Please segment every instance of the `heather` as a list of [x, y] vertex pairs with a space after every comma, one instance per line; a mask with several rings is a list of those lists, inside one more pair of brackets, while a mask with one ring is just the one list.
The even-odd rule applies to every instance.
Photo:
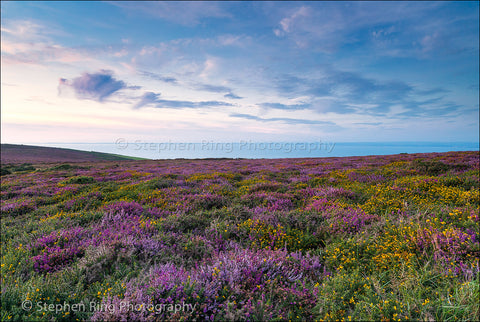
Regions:
[[[439, 153], [337, 158], [248, 160], [175, 160], [102, 162], [77, 165], [61, 164], [9, 168], [1, 176], [1, 320], [12, 320], [339, 320], [479, 320], [479, 152]], [[39, 309], [38, 303], [63, 304], [87, 303], [85, 310], [52, 311]], [[21, 305], [27, 299], [34, 307], [26, 311]], [[174, 310], [175, 305], [182, 305], [183, 310]]]

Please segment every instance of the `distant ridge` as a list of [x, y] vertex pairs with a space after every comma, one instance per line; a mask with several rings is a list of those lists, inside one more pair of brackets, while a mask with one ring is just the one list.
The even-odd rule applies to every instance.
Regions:
[[0, 152], [2, 164], [17, 163], [43, 163], [66, 162], [85, 162], [108, 161], [135, 160], [144, 160], [143, 158], [139, 158], [107, 153], [81, 151], [72, 149], [62, 148], [57, 148], [27, 145], [5, 144], [1, 144], [1, 148]]

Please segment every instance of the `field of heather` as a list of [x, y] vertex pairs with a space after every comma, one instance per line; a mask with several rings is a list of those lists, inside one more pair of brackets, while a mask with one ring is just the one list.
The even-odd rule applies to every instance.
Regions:
[[479, 152], [442, 153], [313, 159], [129, 161], [10, 167], [1, 184], [1, 320], [149, 320], [162, 319], [185, 320], [446, 320], [479, 320]]

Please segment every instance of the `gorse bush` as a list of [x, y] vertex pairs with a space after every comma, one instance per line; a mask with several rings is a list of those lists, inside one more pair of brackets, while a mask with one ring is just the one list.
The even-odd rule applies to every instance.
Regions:
[[[174, 160], [52, 165], [39, 171], [30, 164], [2, 166], [1, 199], [1, 320], [180, 320], [369, 320], [382, 321], [415, 320], [479, 320], [479, 211], [479, 156], [476, 151], [425, 154], [313, 159], [243, 160]], [[41, 304], [63, 305], [61, 310], [37, 310]], [[23, 301], [32, 301], [32, 310], [22, 308]], [[71, 310], [77, 303], [84, 303], [85, 310]]]

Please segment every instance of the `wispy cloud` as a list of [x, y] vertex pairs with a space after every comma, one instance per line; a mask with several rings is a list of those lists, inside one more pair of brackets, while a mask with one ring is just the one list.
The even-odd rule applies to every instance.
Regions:
[[274, 30], [275, 35], [279, 36], [283, 36], [287, 33], [292, 32], [292, 29], [295, 28], [295, 25], [306, 17], [308, 17], [310, 13], [310, 11], [307, 7], [303, 6], [299, 7], [294, 12], [281, 20], [279, 24], [279, 28]]
[[230, 113], [230, 117], [241, 118], [245, 119], [258, 121], [263, 122], [282, 122], [290, 124], [302, 124], [323, 125], [336, 126], [336, 124], [332, 122], [313, 120], [300, 119], [290, 118], [277, 117], [271, 118], [264, 118], [257, 116], [249, 114], [235, 113], [231, 114]]
[[224, 95], [225, 98], [236, 99], [241, 99], [244, 97], [241, 97], [232, 93], [229, 93]]
[[[290, 40], [299, 47], [312, 49], [330, 54], [341, 50], [342, 46], [362, 43], [362, 50], [368, 49], [366, 55], [372, 54], [399, 57], [412, 56], [416, 57], [435, 54], [446, 54], [451, 55], [460, 50], [465, 50], [466, 39], [459, 39], [458, 34], [468, 19], [472, 22], [478, 19], [478, 14], [460, 19], [451, 19], [452, 15], [444, 16], [438, 14], [445, 4], [441, 2], [422, 2], [414, 6], [408, 3], [400, 2], [378, 2], [373, 6], [367, 2], [357, 2], [342, 2], [336, 3], [326, 2], [316, 5], [309, 3], [284, 8], [280, 11], [277, 24], [273, 29], [273, 33], [278, 37]], [[470, 40], [469, 48], [478, 50], [478, 43], [471, 36], [467, 36]], [[420, 28], [418, 21], [423, 21]], [[464, 33], [460, 38], [466, 37]]]
[[378, 126], [384, 124], [381, 122], [357, 122], [353, 124], [360, 125], [374, 126]]
[[39, 22], [27, 20], [15, 20], [8, 21], [5, 25], [2, 20], [2, 40], [1, 44], [2, 62], [10, 64], [21, 64], [45, 66], [62, 65], [88, 64], [92, 66], [109, 64], [101, 61], [101, 57], [107, 60], [113, 57], [120, 58], [126, 56], [128, 52], [123, 48], [119, 48], [116, 46], [78, 46], [74, 47], [62, 45], [58, 40], [58, 36], [63, 37], [67, 35], [63, 30], [48, 26], [48, 23], [43, 24]]
[[288, 104], [274, 103], [270, 103], [266, 102], [268, 103], [260, 103], [259, 106], [263, 108], [269, 109], [274, 108], [272, 109], [289, 110], [301, 110], [306, 109], [311, 107], [311, 105], [309, 104]]
[[242, 97], [237, 95], [233, 93], [233, 89], [229, 87], [221, 85], [216, 85], [203, 83], [199, 82], [195, 82], [189, 85], [181, 84], [176, 77], [166, 76], [156, 73], [144, 71], [139, 71], [140, 74], [149, 78], [174, 85], [185, 86], [195, 90], [222, 94], [225, 93], [224, 96], [225, 98], [234, 99], [242, 99]]
[[161, 81], [167, 83], [177, 84], [177, 80], [175, 77], [169, 76], [164, 76], [156, 73], [144, 71], [140, 71], [139, 73], [144, 76], [148, 77], [155, 80]]
[[450, 91], [444, 88], [438, 87], [434, 88], [433, 88], [425, 90], [416, 90], [416, 94], [417, 93], [420, 95], [424, 95], [426, 96], [431, 95], [442, 94], [450, 92]]
[[160, 95], [162, 94], [158, 93], [150, 92], [145, 92], [140, 98], [140, 99], [134, 106], [135, 109], [140, 108], [146, 105], [150, 104], [154, 104], [158, 103]]
[[191, 108], [207, 108], [223, 106], [232, 106], [234, 105], [226, 102], [218, 101], [195, 101], [173, 100], [169, 100], [160, 98], [161, 94], [152, 92], [145, 92], [140, 98], [138, 102], [133, 107], [137, 109], [148, 105], [152, 107], [159, 108], [172, 108], [176, 109]]
[[[274, 83], [278, 94], [284, 97], [292, 97], [307, 96], [311, 99], [309, 104], [296, 104], [262, 103], [258, 106], [265, 108], [274, 108], [287, 110], [311, 108], [320, 112], [332, 112], [345, 114], [355, 112], [380, 116], [389, 112], [392, 106], [401, 105], [413, 114], [421, 112], [430, 113], [424, 108], [443, 102], [446, 96], [438, 94], [445, 94], [449, 91], [441, 87], [426, 89], [418, 89], [413, 85], [400, 80], [382, 80], [365, 76], [360, 73], [338, 70], [331, 67], [319, 68], [320, 76], [308, 78], [296, 76], [295, 74], [284, 74], [274, 77]], [[328, 98], [329, 104], [325, 104], [324, 98]], [[461, 109], [460, 104], [455, 107]]]
[[217, 93], [225, 93], [232, 92], [232, 89], [228, 87], [219, 85], [203, 84], [197, 84], [195, 87], [199, 90]]
[[17, 40], [26, 41], [32, 40], [39, 41], [39, 40], [46, 41], [50, 39], [48, 36], [59, 32], [60, 31], [55, 31], [38, 22], [30, 20], [14, 20], [12, 21], [7, 21], [7, 23], [2, 23], [1, 31], [3, 35], [7, 35], [9, 37], [13, 37]]
[[219, 3], [207, 1], [207, 2], [196, 1], [182, 2], [170, 2], [166, 1], [152, 2], [109, 2], [112, 4], [122, 8], [130, 13], [135, 12], [162, 19], [187, 26], [195, 26], [202, 22], [205, 18], [227, 18], [232, 16], [229, 12], [224, 9]]
[[198, 83], [193, 86], [193, 88], [197, 90], [210, 92], [217, 93], [225, 93], [224, 96], [225, 98], [236, 99], [241, 99], [243, 98], [233, 93], [234, 92], [232, 88], [226, 86], [220, 85], [216, 85], [200, 83]]

